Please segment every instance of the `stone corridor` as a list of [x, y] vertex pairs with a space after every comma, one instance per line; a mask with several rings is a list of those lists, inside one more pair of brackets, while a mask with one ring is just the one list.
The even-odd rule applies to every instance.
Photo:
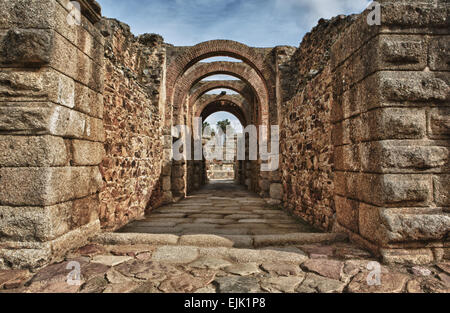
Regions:
[[[382, 26], [367, 24], [372, 10], [322, 20], [301, 39], [299, 46], [276, 46], [263, 48], [229, 40], [210, 40], [191, 46], [178, 46], [151, 32], [136, 37], [126, 23], [104, 16], [96, 0], [79, 0], [81, 23], [66, 23], [73, 12], [73, 0], [0, 0], [0, 292], [91, 292], [95, 293], [122, 292], [265, 292], [302, 293], [417, 292], [434, 293], [450, 291], [450, 29], [448, 0], [381, 1]], [[223, 181], [205, 185], [212, 170], [225, 164], [218, 159], [211, 163], [194, 148], [209, 147], [211, 134], [198, 132], [212, 113], [225, 112], [236, 116], [245, 131], [237, 142], [239, 159], [230, 157], [236, 183]], [[367, 279], [379, 265], [381, 278], [374, 286]], [[225, 75], [227, 80], [217, 80], [216, 75]]]
[[313, 228], [299, 219], [295, 219], [280, 209], [271, 206], [263, 199], [254, 193], [247, 191], [244, 186], [237, 185], [232, 181], [213, 181], [178, 203], [165, 206], [157, 209], [143, 219], [132, 223], [119, 230], [125, 233], [142, 233], [157, 234], [166, 233], [178, 235], [186, 235], [207, 234], [233, 236], [286, 234], [291, 233], [307, 233], [316, 232]]
[[[370, 272], [369, 263], [379, 261], [369, 253], [350, 243], [345, 235], [318, 232], [300, 220], [269, 204], [263, 199], [231, 181], [217, 181], [210, 184], [178, 203], [161, 207], [142, 219], [134, 222], [113, 233], [105, 233], [95, 236], [88, 245], [67, 254], [63, 262], [47, 266], [35, 272], [24, 270], [0, 271], [0, 293], [211, 293], [357, 293], [378, 292], [387, 293], [448, 293], [450, 289], [450, 262], [426, 266], [381, 265], [380, 285], [371, 286], [366, 282]], [[72, 285], [67, 282], [75, 261], [80, 267], [79, 283]]]

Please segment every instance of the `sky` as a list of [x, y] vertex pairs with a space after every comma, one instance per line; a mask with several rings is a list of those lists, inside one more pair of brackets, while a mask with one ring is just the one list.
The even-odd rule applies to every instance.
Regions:
[[[315, 26], [320, 18], [329, 18], [342, 14], [361, 13], [367, 6], [370, 0], [96, 0], [102, 5], [102, 14], [107, 17], [115, 18], [129, 25], [136, 36], [145, 33], [156, 33], [162, 35], [166, 42], [178, 46], [189, 46], [213, 39], [225, 39], [234, 40], [255, 47], [273, 47], [279, 45], [299, 46], [303, 36]], [[232, 115], [221, 111], [210, 116], [210, 124], [215, 125], [217, 121], [228, 119], [237, 127], [241, 123]], [[216, 76], [208, 79], [217, 79]]]
[[102, 12], [104, 16], [116, 18], [130, 25], [133, 33], [137, 35], [144, 33], [157, 33], [163, 36], [166, 42], [179, 46], [192, 45], [205, 41], [215, 39], [228, 39], [238, 41], [253, 47], [273, 47], [279, 45], [285, 45], [298, 46], [305, 33], [311, 30], [317, 23], [320, 18], [330, 18], [339, 14], [360, 13], [368, 4], [369, 0], [97, 0], [102, 6]]

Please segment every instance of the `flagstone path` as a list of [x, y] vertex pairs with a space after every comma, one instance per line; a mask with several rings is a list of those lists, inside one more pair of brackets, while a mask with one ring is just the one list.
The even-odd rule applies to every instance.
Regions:
[[348, 242], [346, 237], [339, 234], [326, 234], [318, 232], [304, 223], [269, 205], [261, 198], [233, 184], [220, 183], [210, 185], [179, 203], [160, 208], [142, 220], [134, 222], [115, 233], [103, 233], [92, 239], [90, 244], [68, 254], [63, 261], [34, 271], [24, 270], [0, 270], [0, 293], [243, 293], [419, 293], [450, 293], [450, 261], [425, 266], [415, 265], [379, 265], [379, 276], [373, 274], [378, 260], [365, 251]]

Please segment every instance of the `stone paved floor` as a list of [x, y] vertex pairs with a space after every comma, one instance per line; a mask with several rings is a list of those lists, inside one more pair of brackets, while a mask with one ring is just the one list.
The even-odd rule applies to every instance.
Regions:
[[[450, 262], [426, 266], [381, 266], [380, 286], [369, 286], [366, 281], [370, 274], [366, 267], [373, 259], [365, 252], [347, 243], [335, 243], [330, 245], [319, 244], [250, 250], [218, 247], [214, 248], [178, 246], [126, 245], [108, 245], [90, 244], [68, 255], [64, 262], [48, 266], [34, 273], [24, 270], [0, 271], [0, 293], [50, 293], [54, 292], [81, 293], [275, 293], [354, 293], [383, 292], [396, 293], [405, 292], [448, 293], [450, 289]], [[67, 267], [74, 261], [81, 265], [81, 282], [76, 285], [67, 284], [68, 276], [74, 268]]]
[[[0, 293], [46, 293], [57, 292], [80, 293], [287, 293], [368, 293], [377, 292], [400, 293], [446, 293], [450, 292], [450, 261], [424, 266], [410, 265], [384, 265], [380, 267], [380, 284], [369, 286], [367, 279], [371, 277], [367, 266], [376, 260], [369, 253], [354, 246], [341, 237], [330, 234], [311, 233], [312, 229], [294, 220], [283, 213], [266, 206], [263, 200], [233, 185], [209, 186], [180, 203], [159, 209], [146, 219], [132, 224], [120, 233], [105, 233], [93, 238], [90, 244], [68, 254], [63, 262], [47, 266], [37, 271], [19, 270], [0, 270]], [[69, 284], [68, 279], [78, 265], [80, 270], [78, 284]], [[242, 250], [241, 246], [252, 247]], [[192, 228], [185, 225], [197, 225]], [[224, 236], [217, 231], [224, 231]], [[248, 238], [251, 244], [246, 244]]]
[[216, 181], [206, 186], [180, 202], [172, 205], [165, 206], [154, 211], [144, 219], [130, 224], [119, 231], [126, 233], [146, 233], [161, 234], [167, 233], [179, 235], [196, 234], [237, 235], [262, 235], [296, 233], [305, 233], [316, 232], [313, 228], [305, 223], [288, 216], [285, 212], [267, 205], [264, 199], [229, 181]]

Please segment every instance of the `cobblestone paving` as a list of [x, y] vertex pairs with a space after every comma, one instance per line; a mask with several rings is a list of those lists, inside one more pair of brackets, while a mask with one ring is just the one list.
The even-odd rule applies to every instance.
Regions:
[[[260, 250], [250, 250], [218, 247], [214, 248], [178, 246], [124, 245], [109, 245], [90, 244], [70, 254], [64, 262], [48, 266], [34, 273], [24, 270], [0, 271], [0, 292], [49, 293], [53, 292], [82, 293], [257, 293], [351, 293], [384, 292], [394, 293], [407, 292], [450, 292], [450, 262], [426, 266], [381, 266], [380, 286], [369, 286], [366, 279], [370, 276], [366, 266], [373, 260], [366, 252], [346, 243], [337, 243], [329, 245], [320, 244], [284, 247], [271, 247]], [[73, 285], [68, 284], [69, 273], [73, 271], [73, 261], [80, 263], [81, 275], [79, 284]]]
[[[233, 185], [220, 186], [210, 186], [178, 204], [161, 208], [144, 220], [136, 222], [122, 230], [122, 233], [106, 233], [92, 239], [92, 243], [68, 254], [63, 262], [50, 265], [33, 272], [26, 270], [0, 270], [0, 293], [62, 293], [293, 293], [419, 293], [448, 293], [450, 289], [450, 261], [425, 266], [413, 265], [380, 265], [379, 281], [371, 274], [377, 267], [370, 263], [378, 261], [367, 252], [347, 242], [341, 237], [329, 234], [312, 233], [313, 229], [294, 220], [284, 213], [267, 206], [263, 200]], [[158, 228], [171, 229], [159, 235]], [[236, 248], [246, 245], [252, 249]], [[373, 281], [375, 285], [368, 285], [368, 279]], [[221, 234], [217, 230], [226, 230], [225, 235]], [[189, 224], [198, 226], [189, 229]]]
[[125, 233], [144, 233], [163, 234], [167, 233], [179, 235], [194, 234], [239, 235], [262, 235], [296, 233], [310, 233], [315, 231], [312, 227], [305, 223], [288, 216], [285, 212], [268, 205], [265, 200], [239, 186], [227, 181], [217, 181], [176, 204], [165, 206], [156, 210], [146, 218], [132, 223], [120, 230]]

